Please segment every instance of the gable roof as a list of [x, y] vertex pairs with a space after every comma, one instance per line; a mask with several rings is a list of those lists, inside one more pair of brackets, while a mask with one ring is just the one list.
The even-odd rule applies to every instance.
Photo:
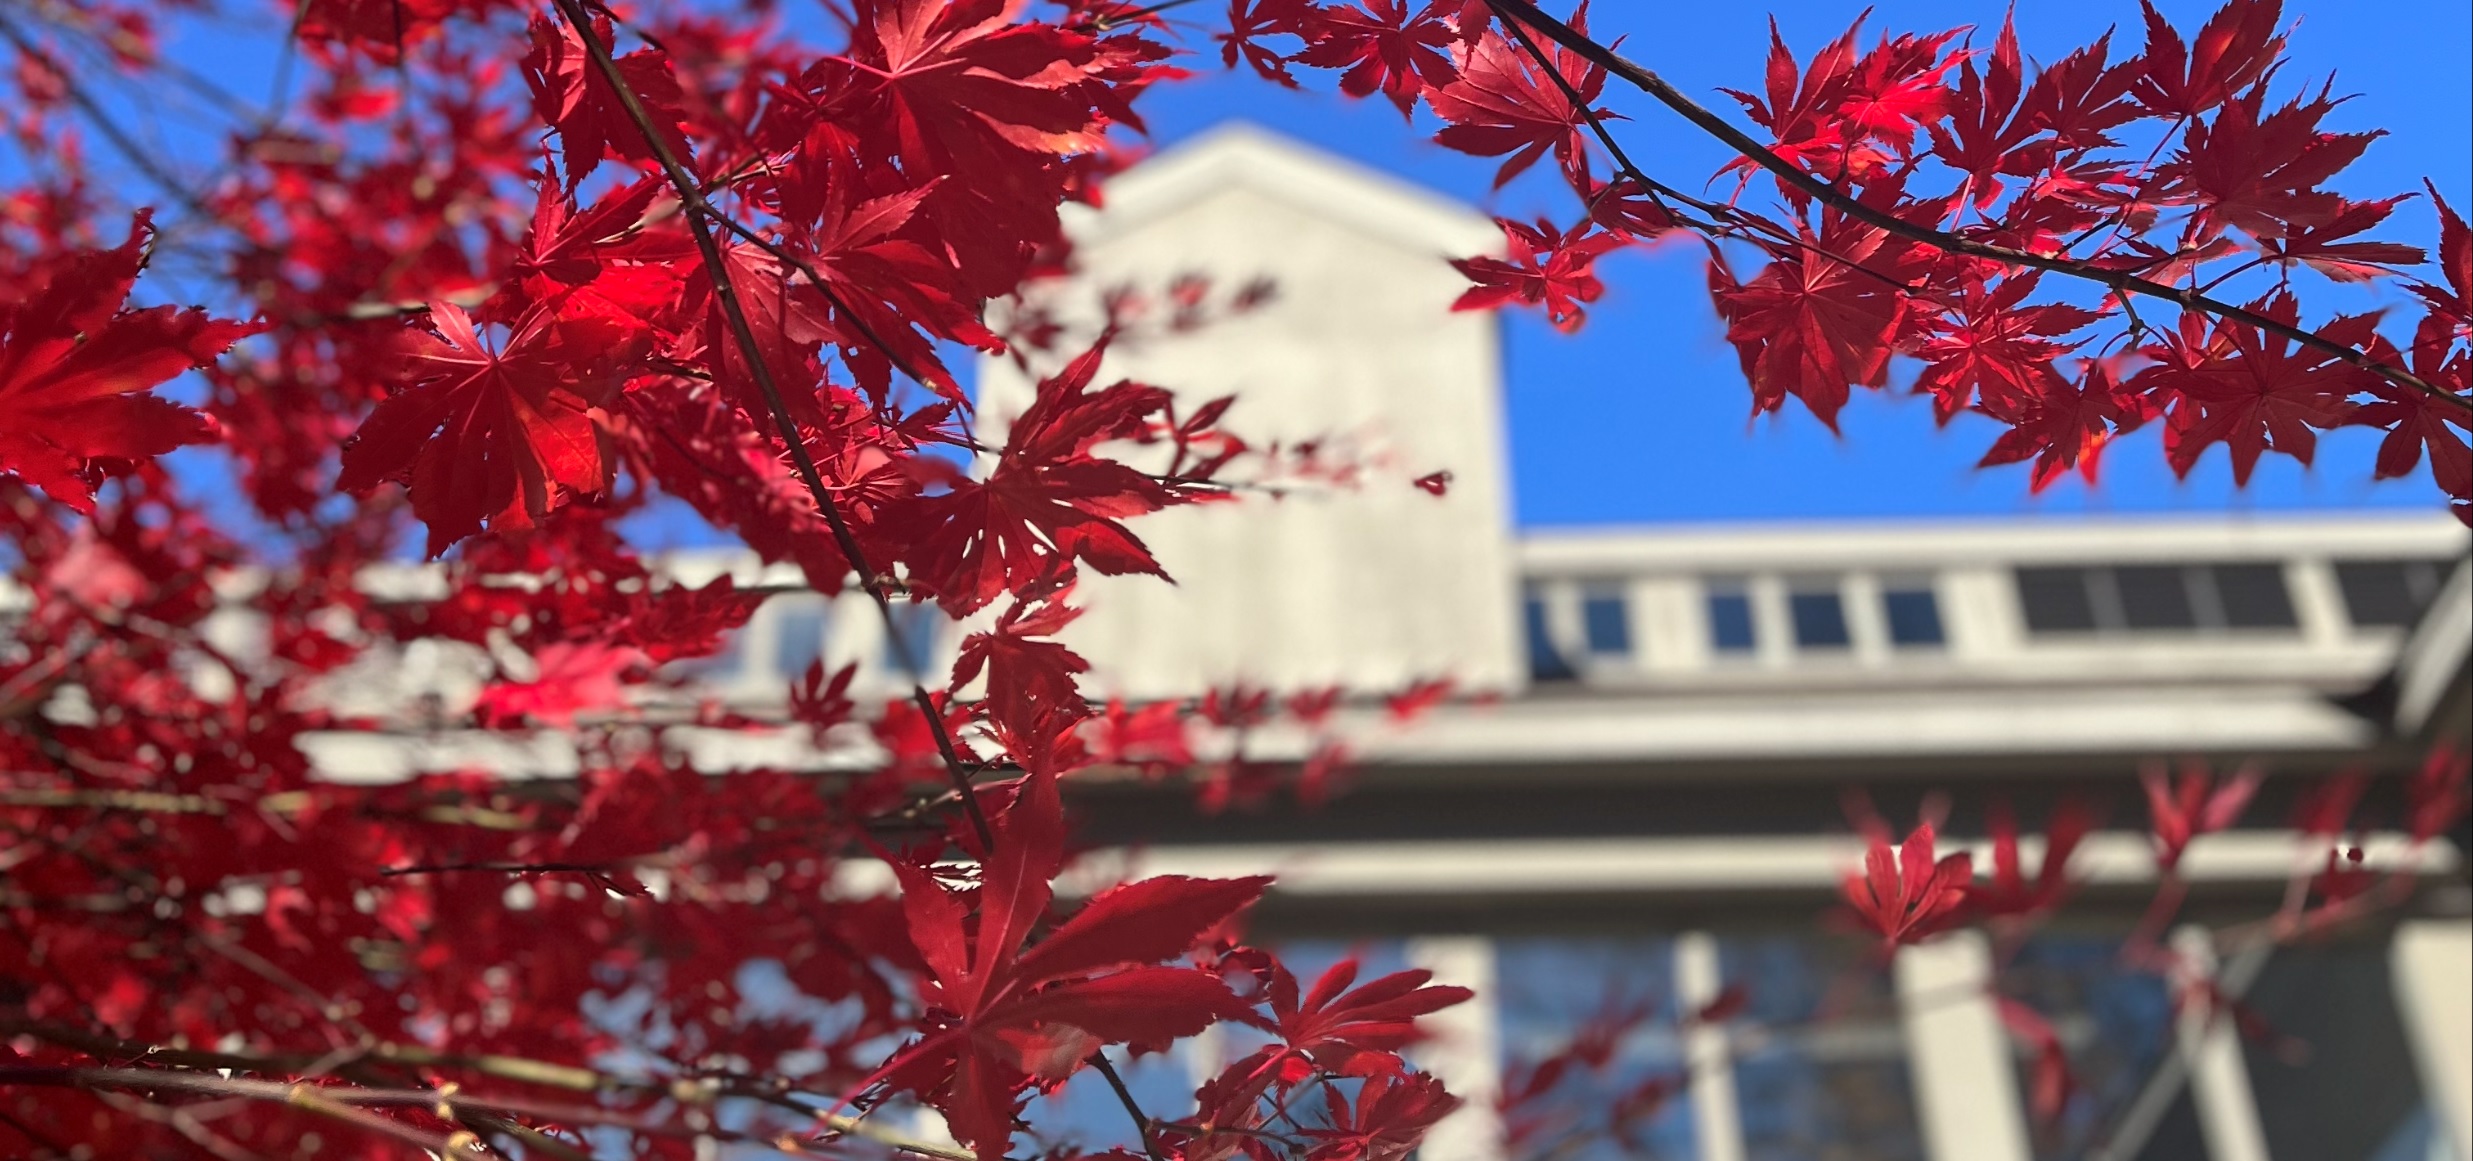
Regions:
[[1487, 215], [1448, 197], [1247, 122], [1229, 121], [1146, 160], [1107, 182], [1105, 212], [1083, 210], [1072, 219], [1074, 236], [1092, 242], [1136, 230], [1165, 215], [1232, 187], [1248, 188], [1345, 223], [1407, 249], [1461, 256], [1499, 251], [1501, 231]]

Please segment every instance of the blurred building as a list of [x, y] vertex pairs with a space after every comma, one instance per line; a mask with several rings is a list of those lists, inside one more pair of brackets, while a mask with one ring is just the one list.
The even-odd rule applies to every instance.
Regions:
[[[982, 368], [982, 418], [995, 436], [1077, 337], [1121, 324], [1104, 372], [1175, 387], [1185, 409], [1235, 392], [1226, 425], [1274, 454], [1250, 462], [1239, 502], [1175, 509], [1134, 523], [1177, 581], [1086, 577], [1066, 640], [1093, 660], [1092, 690], [1136, 703], [1236, 689], [1345, 691], [1328, 727], [1359, 759], [1345, 792], [1311, 807], [1282, 792], [1205, 815], [1182, 783], [1101, 777], [1079, 788], [1079, 807], [1117, 870], [1282, 876], [1259, 927], [1309, 959], [1356, 950], [1376, 966], [1421, 963], [1480, 989], [1426, 1053], [1474, 1101], [1425, 1150], [1427, 1161], [1523, 1156], [1779, 1161], [2473, 1161], [2473, 931], [2461, 833], [2416, 849], [2399, 834], [2403, 778], [2436, 743], [2466, 738], [2473, 588], [2465, 529], [2439, 512], [1535, 530], [1512, 523], [1496, 321], [1447, 309], [1466, 283], [1444, 260], [1499, 245], [1493, 224], [1463, 206], [1253, 130], [1232, 127], [1148, 162], [1109, 185], [1107, 210], [1076, 221], [1080, 272], [1032, 305], [1066, 337], [1057, 358]], [[1853, 795], [1898, 827], [1945, 809], [1948, 834], [1979, 841], [1989, 803], [2008, 803], [2032, 833], [2066, 800], [2105, 813], [2072, 867], [2086, 882], [2059, 921], [2000, 945], [1964, 934], [1881, 959], [1820, 921], [1862, 851], [1847, 820]], [[2237, 829], [2198, 840], [2185, 866], [2193, 893], [2170, 940], [2195, 960], [2215, 959], [2243, 1021], [2176, 1018], [2167, 982], [2122, 964], [2119, 952], [2156, 885], [2137, 773], [2153, 758], [2259, 764], [2269, 780]], [[701, 675], [694, 694], [759, 709], [814, 660], [860, 665], [859, 692], [892, 693], [951, 655], [957, 628], [913, 610], [903, 658], [865, 602], [785, 592]], [[1484, 1098], [1531, 1061], [1627, 1001], [1657, 1013], [1615, 1048], [1606, 1091], [1673, 1076], [1675, 1097], [1636, 1126], [1639, 1139], [1552, 1146], [1536, 1123], [1505, 1124]], [[2359, 815], [2367, 865], [2419, 877], [2405, 903], [2290, 947], [2245, 936], [2327, 852], [2288, 828], [2298, 793], [2354, 767], [2375, 775]], [[315, 744], [338, 777], [375, 778], [479, 760], [553, 775], [574, 766], [564, 741], [541, 736], [326, 737]], [[1988, 982], [2052, 1020], [2076, 1063], [2076, 1094], [2056, 1126], [2030, 1123], [2031, 1053], [2007, 1033]], [[446, 648], [396, 660], [370, 697], [468, 699], [477, 669]], [[838, 760], [801, 744], [678, 728], [669, 737], [710, 763]], [[1307, 759], [1315, 731], [1274, 723], [1243, 738], [1245, 756], [1271, 769]], [[1448, 678], [1454, 695], [1411, 722], [1394, 722], [1382, 696]], [[675, 571], [790, 584], [729, 555], [689, 556]], [[1678, 1019], [1741, 984], [1748, 1007], [1722, 1026]]]
[[[1447, 677], [1461, 696], [1401, 727], [1370, 699], [1344, 714], [1365, 760], [1349, 792], [1311, 809], [1285, 800], [1199, 817], [1187, 792], [1128, 781], [1083, 793], [1091, 823], [1142, 872], [1281, 874], [1260, 922], [1289, 940], [1432, 966], [1481, 990], [1430, 1053], [1462, 1090], [1480, 1093], [1626, 999], [1667, 1015], [1623, 1040], [1608, 1089], [1664, 1072], [1689, 1080], [1630, 1146], [1601, 1139], [1569, 1155], [1736, 1159], [2473, 1161], [2473, 939], [2461, 846], [2369, 834], [2366, 860], [2423, 877], [2409, 905], [2307, 943], [2273, 951], [2189, 925], [2170, 937], [2195, 956], [2217, 956], [2254, 1029], [2174, 1020], [2166, 983], [2122, 966], [2117, 952], [2155, 886], [2136, 771], [2151, 758], [2260, 763], [2270, 780], [2240, 828], [2193, 847], [2186, 923], [2224, 925], [2272, 915], [2299, 865], [2326, 854], [2285, 828], [2298, 790], [2355, 765], [2380, 774], [2360, 817], [2395, 826], [2401, 780], [2437, 739], [2465, 737], [2473, 598], [2466, 530], [2441, 512], [1533, 530], [1511, 521], [1495, 320], [1446, 309], [1466, 283], [1444, 260], [1500, 247], [1489, 220], [1426, 192], [1248, 128], [1226, 128], [1122, 175], [1076, 231], [1080, 275], [1034, 305], [1071, 334], [1089, 335], [1111, 302], [1123, 331], [1102, 373], [1172, 386], [1188, 406], [1234, 392], [1227, 425], [1259, 444], [1304, 445], [1354, 469], [1310, 471], [1273, 456], [1246, 502], [1175, 510], [1135, 524], [1178, 583], [1092, 577], [1067, 640], [1093, 660], [1093, 685], [1131, 700], [1192, 697], [1212, 688], [1394, 690]], [[1987, 803], [2008, 802], [2034, 831], [2063, 798], [2082, 798], [2109, 818], [2072, 865], [2089, 883], [2057, 923], [2008, 945], [1960, 935], [1879, 963], [1818, 921], [1861, 849], [1849, 835], [1848, 793], [1902, 828], [1945, 793], [1951, 833], [1980, 839]], [[1984, 984], [2051, 1015], [2078, 1064], [2078, 1094], [2056, 1126], [2033, 1126], [2023, 1092], [2033, 1073]], [[1427, 1146], [1428, 1161], [1465, 1161], [1553, 1148], [1551, 1131], [1473, 1110]], [[982, 417], [998, 431], [1051, 363], [983, 368]], [[1175, 309], [1208, 315], [1208, 293], [1267, 280], [1276, 290], [1259, 308], [1180, 326]], [[1745, 1017], [1721, 1029], [1675, 1023], [1733, 983], [1747, 986]], [[1272, 729], [1250, 752], [1295, 760], [1307, 743]], [[1440, 469], [1452, 475], [1441, 497], [1410, 482]]]

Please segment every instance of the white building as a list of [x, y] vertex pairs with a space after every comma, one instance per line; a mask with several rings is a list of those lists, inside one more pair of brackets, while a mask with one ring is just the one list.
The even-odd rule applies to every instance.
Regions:
[[[1177, 580], [1087, 578], [1070, 642], [1094, 660], [1093, 690], [1137, 699], [1185, 698], [1238, 682], [1282, 692], [1334, 684], [1362, 694], [1338, 715], [1365, 762], [1350, 793], [1310, 811], [1286, 803], [1199, 818], [1185, 788], [1103, 779], [1079, 795], [1091, 828], [1141, 871], [1281, 873], [1261, 928], [1305, 946], [1334, 939], [1485, 986], [1429, 1052], [1470, 1093], [1587, 1019], [1610, 990], [1686, 1012], [1740, 981], [1751, 1008], [1729, 1026], [1644, 1032], [1625, 1043], [1619, 1072], [1687, 1074], [1686, 1092], [1649, 1129], [1654, 1156], [1707, 1160], [2473, 1161], [2473, 933], [2461, 835], [2416, 851], [2384, 831], [2366, 842], [2370, 862], [2423, 876], [2409, 905], [2301, 947], [2224, 946], [2224, 985], [2281, 1038], [2245, 1041], [2225, 1022], [2172, 1027], [2164, 983], [2120, 967], [2115, 952], [2153, 886], [2136, 770], [2151, 757], [2260, 762], [2270, 781], [2241, 827], [2192, 848], [2190, 924], [2228, 924], [2273, 913], [2297, 865], [2324, 856], [2283, 827], [2296, 792], [2340, 767], [2378, 774], [2363, 817], [2394, 824], [2401, 778], [2436, 740], [2466, 737], [2473, 589], [2466, 532], [2441, 512], [1521, 531], [1511, 523], [1494, 321], [1445, 309], [1464, 283], [1443, 261], [1497, 244], [1487, 219], [1428, 193], [1251, 130], [1229, 129], [1155, 159], [1111, 184], [1108, 210], [1076, 222], [1084, 276], [1055, 290], [1055, 316], [1088, 328], [1110, 287], [1158, 297], [1188, 273], [1224, 290], [1268, 277], [1278, 292], [1260, 309], [1195, 329], [1140, 328], [1113, 349], [1106, 372], [1173, 386], [1189, 404], [1237, 391], [1229, 427], [1361, 469], [1341, 484], [1285, 461], [1259, 481], [1283, 496], [1173, 511], [1135, 523]], [[2109, 818], [2075, 864], [2089, 882], [2062, 922], [2015, 948], [1957, 936], [1868, 969], [1858, 941], [1824, 935], [1817, 922], [1858, 853], [1843, 807], [1857, 787], [1902, 827], [1936, 791], [1951, 799], [1950, 834], [1978, 839], [1987, 802], [2012, 801], [2032, 831], [2063, 796], [2091, 793]], [[767, 605], [704, 691], [760, 704], [815, 657], [862, 662], [862, 682], [889, 692], [902, 678], [870, 607], [790, 594]], [[2056, 1022], [2080, 1063], [2082, 1094], [2054, 1134], [2029, 1126], [2019, 1060], [1981, 983], [1993, 977]], [[531, 744], [439, 738], [417, 753], [338, 736], [320, 754], [340, 776], [383, 777], [497, 746], [492, 760], [554, 773], [573, 760], [546, 734]], [[1427, 1148], [1428, 1161], [1501, 1156], [1503, 1128], [1478, 1100]], [[1466, 694], [1404, 729], [1386, 724], [1377, 694], [1443, 676]], [[1001, 361], [983, 368], [984, 415], [997, 430], [1028, 396], [1028, 378]], [[678, 730], [710, 759], [813, 760], [794, 745], [759, 755]], [[1253, 752], [1294, 760], [1305, 741], [1273, 729]], [[736, 564], [717, 557], [678, 561], [688, 580]], [[2207, 927], [2188, 926], [2178, 945], [2213, 955]], [[1440, 498], [1409, 483], [1439, 469], [1452, 474]]]
[[[1228, 425], [1252, 437], [1345, 442], [1369, 464], [1355, 485], [1170, 513], [1135, 525], [1178, 581], [1086, 580], [1089, 612], [1065, 637], [1094, 660], [1093, 685], [1132, 698], [1191, 697], [1214, 685], [1383, 691], [1431, 676], [1492, 697], [1454, 702], [1403, 730], [1355, 710], [1370, 764], [1337, 802], [1196, 818], [1183, 793], [1129, 782], [1083, 794], [1092, 823], [1144, 871], [1282, 873], [1262, 923], [1296, 938], [1354, 941], [1489, 987], [1432, 1051], [1473, 1092], [1574, 1025], [1614, 986], [1688, 1011], [1733, 981], [1750, 984], [1751, 1017], [1731, 1028], [1635, 1036], [1630, 1067], [1688, 1071], [1689, 1090], [1649, 1133], [1655, 1155], [1714, 1161], [1821, 1158], [2473, 1161], [2473, 934], [2460, 844], [2408, 852], [2393, 834], [2372, 838], [2369, 856], [2426, 876], [2412, 906], [2319, 943], [2272, 952], [2227, 948], [2224, 982], [2292, 1043], [2245, 1043], [2222, 1022], [2170, 1032], [2164, 984], [2121, 969], [2112, 954], [2153, 887], [2136, 771], [2150, 757], [2261, 762], [2271, 780], [2242, 828], [2193, 847], [2191, 922], [2227, 923], [2272, 913], [2306, 847], [2284, 827], [2295, 791], [2336, 768], [2409, 769], [2435, 738], [2466, 736], [2473, 597], [2466, 531], [2442, 512], [1519, 531], [1511, 522], [1493, 321], [1443, 309], [1466, 283], [1443, 260], [1499, 244], [1489, 221], [1425, 192], [1252, 130], [1232, 127], [1167, 153], [1112, 183], [1107, 210], [1076, 223], [1082, 274], [1048, 305], [1066, 320], [1113, 288], [1155, 289], [1189, 273], [1229, 286], [1269, 277], [1279, 293], [1251, 315], [1115, 347], [1103, 373], [1172, 386], [1190, 403], [1236, 391]], [[1854, 941], [1818, 935], [1815, 920], [1856, 858], [1841, 799], [1860, 786], [1901, 826], [1933, 791], [1952, 797], [1954, 834], [1980, 836], [1987, 802], [2013, 801], [2032, 829], [2061, 795], [2093, 787], [2110, 819], [2076, 864], [2091, 882], [2060, 924], [2015, 949], [1964, 936], [1904, 953], [1886, 973], [1852, 964]], [[2003, 987], [2054, 1017], [2081, 1063], [2083, 1094], [2053, 1133], [2029, 1126], [2017, 1056], [1981, 986], [1998, 954]], [[1501, 1156], [1502, 1126], [1470, 1110], [1426, 1150], [1431, 1160]], [[996, 426], [1028, 398], [1028, 377], [1001, 361], [983, 369], [982, 408]], [[2385, 778], [2365, 816], [2394, 820], [2397, 779]], [[1453, 474], [1441, 499], [1406, 482], [1438, 468]], [[2180, 945], [2210, 951], [2205, 927], [2189, 926]]]

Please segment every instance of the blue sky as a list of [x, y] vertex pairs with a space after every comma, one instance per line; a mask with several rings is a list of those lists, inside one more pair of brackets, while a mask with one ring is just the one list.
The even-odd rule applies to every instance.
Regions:
[[[1609, 289], [1579, 336], [1560, 336], [1528, 313], [1506, 319], [1508, 396], [1517, 516], [1524, 526], [1725, 520], [2437, 506], [2435, 489], [2420, 479], [2372, 485], [2368, 474], [2377, 432], [2341, 431], [2323, 441], [2316, 471], [2270, 456], [2246, 491], [2235, 491], [2221, 447], [2184, 484], [2163, 466], [2157, 431], [2140, 432], [2109, 451], [2101, 486], [2090, 491], [2073, 477], [2031, 498], [2022, 467], [1977, 471], [1973, 466], [2000, 428], [1976, 417], [1936, 430], [1925, 400], [1868, 393], [1845, 409], [1840, 439], [1798, 408], [1750, 423], [1747, 388], [1707, 299], [1697, 248], [1676, 246], [1619, 257], [1604, 267]], [[2417, 188], [2425, 175], [2459, 208], [2467, 202], [2473, 95], [2465, 46], [2473, 41], [2473, 7], [2462, 3], [2352, 3], [2288, 2], [2285, 20], [2299, 22], [2285, 83], [2334, 75], [2337, 91], [2361, 94], [2333, 117], [2338, 128], [2390, 130], [2335, 186], [2365, 198]], [[1407, 128], [1388, 104], [1282, 91], [1251, 76], [1220, 73], [1215, 57], [1195, 80], [1154, 90], [1143, 107], [1159, 143], [1171, 144], [1224, 119], [1241, 116], [1505, 215], [1570, 217], [1570, 199], [1547, 182], [1522, 180], [1499, 196], [1488, 192], [1495, 162], [1456, 154], [1430, 143], [1430, 123]], [[1690, 5], [1601, 0], [1592, 14], [1594, 32], [1625, 36], [1624, 52], [1722, 111], [1736, 109], [1715, 87], [1759, 88], [1770, 13], [1800, 60], [1846, 28], [1861, 6], [1807, 1]], [[2114, 60], [2135, 53], [2143, 37], [2136, 0], [2028, 4], [2016, 16], [2023, 51], [2051, 60], [2117, 26]], [[1617, 128], [1628, 150], [1667, 180], [1690, 188], [1725, 160], [1724, 152], [1689, 126], [1610, 86], [1609, 101], [1637, 119]], [[1875, 5], [1866, 30], [1924, 31], [1982, 22], [1987, 40], [2002, 12], [1993, 2], [1897, 1]], [[2435, 240], [2436, 216], [2418, 201], [2398, 212], [2385, 236]], [[2160, 7], [2187, 35], [2216, 5], [2168, 1]]]
[[[1525, 526], [1658, 522], [2397, 507], [2439, 509], [2436, 490], [2422, 478], [2373, 485], [2368, 468], [2379, 434], [2355, 428], [2324, 438], [2315, 471], [2271, 455], [2247, 490], [2234, 490], [2221, 447], [2184, 483], [2163, 466], [2157, 431], [2140, 432], [2110, 450], [2101, 486], [2090, 490], [2073, 477], [2032, 498], [2022, 466], [1980, 472], [1972, 466], [2000, 429], [1974, 416], [1936, 429], [1924, 401], [1893, 393], [1863, 393], [1845, 410], [1839, 437], [1794, 405], [1782, 416], [1749, 420], [1748, 391], [1707, 299], [1698, 249], [1681, 245], [1617, 256], [1603, 266], [1609, 289], [1581, 335], [1559, 336], [1529, 312], [1505, 316], [1507, 392], [1517, 518]], [[2473, 41], [2473, 5], [2453, 2], [2348, 3], [2304, 0], [2286, 4], [2286, 24], [2298, 23], [2285, 85], [2334, 77], [2337, 91], [2360, 94], [2333, 115], [2337, 128], [2389, 130], [2336, 186], [2360, 198], [2416, 189], [2426, 176], [2457, 206], [2472, 204], [2473, 82], [2465, 46]], [[1407, 126], [1387, 103], [1284, 90], [1246, 74], [1223, 73], [1212, 53], [1191, 59], [1195, 78], [1154, 88], [1141, 106], [1163, 148], [1230, 118], [1251, 120], [1500, 214], [1569, 218], [1571, 201], [1541, 169], [1497, 195], [1488, 188], [1496, 163], [1434, 146], [1430, 117]], [[1800, 59], [1844, 29], [1861, 7], [1805, 0], [1702, 6], [1599, 0], [1594, 31], [1623, 37], [1623, 51], [1725, 112], [1736, 108], [1716, 87], [1758, 87], [1771, 14]], [[2017, 13], [2021, 45], [2030, 58], [2053, 59], [2117, 26], [2115, 60], [2135, 53], [2142, 37], [2136, 0], [2031, 4]], [[1662, 177], [1689, 188], [1726, 159], [1710, 139], [1615, 85], [1608, 100], [1637, 119], [1617, 126], [1629, 149]], [[1895, 0], [1874, 6], [1866, 31], [1921, 31], [1997, 21], [2002, 10], [1989, 0]], [[262, 92], [273, 45], [254, 32], [189, 41], [185, 55], [248, 94]], [[2382, 237], [2434, 241], [2435, 215], [2420, 201], [2401, 208]], [[2161, 7], [2186, 34], [2204, 21], [2216, 5], [2169, 0]], [[1202, 0], [1185, 9], [1194, 43], [1203, 46], [1222, 5]], [[709, 533], [660, 517], [646, 531], [669, 543], [706, 539]], [[798, 26], [816, 20], [812, 0], [789, 0], [785, 11]], [[2392, 292], [2343, 300], [2345, 310], [2403, 299]]]

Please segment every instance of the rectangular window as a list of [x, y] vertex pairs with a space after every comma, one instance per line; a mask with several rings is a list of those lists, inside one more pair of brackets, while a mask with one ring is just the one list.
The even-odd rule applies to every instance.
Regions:
[[1722, 654], [1743, 654], [1752, 652], [1756, 646], [1755, 624], [1749, 595], [1739, 584], [1711, 583], [1707, 595], [1707, 612], [1712, 650]]
[[2455, 562], [2436, 560], [2358, 560], [2337, 562], [2335, 568], [2350, 622], [2358, 628], [2410, 626], [2417, 620]]
[[2285, 584], [2282, 566], [2275, 564], [2218, 564], [2210, 568], [2224, 627], [2235, 629], [2272, 629], [2297, 627], [2297, 619]]
[[1678, 1035], [1673, 942], [1664, 938], [1573, 934], [1515, 936], [1494, 941], [1494, 985], [1479, 1003], [1494, 1003], [1501, 1055], [1498, 1063], [1507, 1076], [1532, 1080], [1517, 1108], [1517, 1118], [1538, 1127], [1520, 1155], [1569, 1161], [1623, 1161], [1627, 1158], [1690, 1158], [1697, 1148], [1692, 1102], [1677, 1098], [1644, 1107], [1632, 1094], [1689, 1077], [1689, 1063]]
[[935, 655], [936, 633], [945, 622], [936, 605], [928, 604], [897, 604], [891, 607], [892, 615], [886, 636], [883, 661], [885, 668], [902, 674], [921, 675], [926, 670], [929, 658]]
[[1833, 650], [1849, 648], [1851, 637], [1840, 594], [1834, 589], [1806, 589], [1790, 593], [1789, 604], [1797, 648], [1807, 650]]
[[1892, 644], [1901, 647], [1936, 647], [1945, 643], [1943, 626], [1938, 612], [1936, 594], [1926, 585], [1899, 585], [1883, 590], [1884, 609]]
[[1627, 656], [1632, 650], [1627, 600], [1620, 589], [1610, 588], [1592, 588], [1584, 592], [1582, 604], [1584, 638], [1587, 651], [1596, 656]]
[[774, 671], [782, 677], [796, 679], [821, 658], [826, 630], [824, 608], [812, 601], [793, 601], [780, 604], [773, 620], [773, 635], [775, 640]]
[[1541, 593], [1532, 590], [1524, 597], [1524, 620], [1530, 678], [1539, 682], [1571, 681], [1578, 675], [1553, 642], [1548, 604]]
[[2111, 570], [2119, 595], [2125, 627], [2134, 631], [2185, 630], [2197, 628], [2198, 622], [2185, 569], [2178, 566], [2125, 566]]
[[2016, 582], [2029, 630], [2039, 635], [2090, 632], [2148, 634], [2214, 633], [2230, 630], [2291, 630], [2298, 627], [2297, 616], [2279, 563], [2146, 564], [2083, 568], [2017, 568]]
[[2028, 628], [2037, 634], [2090, 632], [2098, 627], [2089, 591], [2086, 570], [2075, 568], [2020, 568], [2015, 571], [2015, 580]]
[[1732, 1056], [1745, 1157], [1794, 1161], [1853, 1158], [1905, 1161], [1924, 1157], [1899, 1005], [1889, 973], [1863, 961], [1864, 952], [1851, 943], [1800, 931], [1728, 933], [1719, 937], [1722, 978], [1743, 988], [1748, 1001], [1740, 1019], [1765, 1033], [1741, 1045]]

